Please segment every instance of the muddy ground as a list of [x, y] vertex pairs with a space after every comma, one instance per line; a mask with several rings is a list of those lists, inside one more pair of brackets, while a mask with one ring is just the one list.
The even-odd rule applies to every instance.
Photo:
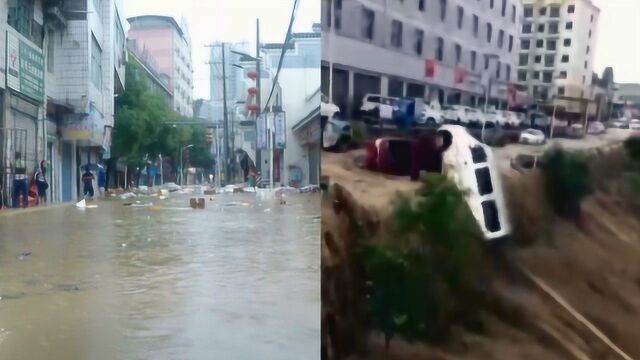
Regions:
[[[544, 237], [530, 244], [518, 246], [509, 257], [513, 266], [493, 277], [492, 292], [501, 305], [486, 314], [486, 330], [480, 335], [460, 330], [449, 344], [435, 347], [394, 339], [389, 350], [384, 349], [384, 339], [375, 332], [367, 332], [362, 311], [362, 275], [351, 254], [358, 245], [355, 241], [354, 224], [358, 224], [360, 241], [384, 238], [385, 229], [390, 226], [391, 203], [398, 193], [411, 194], [421, 185], [402, 178], [368, 172], [357, 167], [363, 152], [353, 151], [346, 154], [323, 153], [322, 172], [333, 186], [323, 199], [322, 227], [323, 231], [323, 343], [328, 347], [328, 358], [377, 359], [589, 359], [640, 359], [640, 223], [620, 199], [598, 193], [584, 203], [584, 216], [579, 225], [557, 219], [543, 224], [548, 227]], [[529, 202], [518, 202], [521, 207], [535, 208], [541, 199], [539, 183], [524, 183], [529, 175], [511, 175], [507, 181], [510, 196], [528, 196]], [[525, 222], [534, 224], [544, 216], [531, 210]], [[334, 318], [327, 324], [327, 314]]]

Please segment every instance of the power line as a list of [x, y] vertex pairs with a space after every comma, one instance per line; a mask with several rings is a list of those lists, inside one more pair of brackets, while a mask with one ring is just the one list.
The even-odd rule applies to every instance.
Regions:
[[287, 32], [280, 57], [276, 73], [269, 96], [265, 104], [265, 107], [263, 111], [264, 113], [268, 107], [277, 83], [279, 75], [283, 62], [286, 51], [291, 37], [292, 27], [299, 2], [299, 0], [294, 0], [294, 3]]

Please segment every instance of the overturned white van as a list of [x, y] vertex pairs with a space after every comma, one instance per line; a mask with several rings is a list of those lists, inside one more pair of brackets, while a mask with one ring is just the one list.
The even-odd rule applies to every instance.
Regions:
[[445, 140], [443, 156], [443, 173], [457, 184], [459, 188], [467, 193], [467, 201], [474, 216], [488, 241], [506, 240], [511, 234], [511, 227], [506, 205], [501, 179], [490, 147], [478, 141], [468, 133], [467, 129], [458, 125], [443, 125], [438, 130], [438, 135], [442, 135]]

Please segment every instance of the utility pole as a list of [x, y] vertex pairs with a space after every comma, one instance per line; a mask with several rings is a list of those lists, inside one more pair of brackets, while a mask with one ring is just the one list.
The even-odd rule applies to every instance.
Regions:
[[261, 112], [261, 72], [260, 49], [260, 28], [259, 17], [256, 20], [256, 70], [257, 73], [256, 84], [257, 93], [256, 96], [257, 109], [256, 113], [255, 136], [256, 159], [257, 171], [261, 172], [262, 167], [261, 152], [258, 148], [258, 118]]
[[225, 175], [225, 179], [230, 179], [229, 162], [229, 137], [227, 105], [226, 86], [225, 46], [224, 41], [221, 45], [222, 51], [222, 66], [223, 88], [223, 112], [224, 130], [224, 147]]

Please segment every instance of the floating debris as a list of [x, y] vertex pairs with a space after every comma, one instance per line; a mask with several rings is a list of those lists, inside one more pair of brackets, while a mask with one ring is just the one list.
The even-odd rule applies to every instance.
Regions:
[[23, 252], [17, 257], [21, 260], [23, 260], [28, 257], [33, 253], [29, 251], [24, 251], [26, 252]]

